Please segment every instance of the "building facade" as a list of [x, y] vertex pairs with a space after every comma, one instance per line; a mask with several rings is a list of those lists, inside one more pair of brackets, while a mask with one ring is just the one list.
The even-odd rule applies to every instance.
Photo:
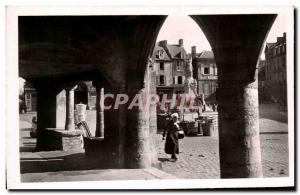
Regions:
[[259, 59], [258, 66], [258, 87], [259, 103], [267, 103], [269, 100], [269, 95], [266, 86], [266, 70], [265, 72], [266, 66], [266, 61], [261, 59]]
[[29, 82], [25, 82], [24, 85], [24, 89], [23, 93], [24, 100], [23, 100], [25, 104], [26, 111], [32, 112], [36, 111], [37, 103], [37, 93], [35, 89]]
[[286, 33], [284, 33], [282, 37], [277, 37], [277, 41], [274, 43], [267, 43], [265, 49], [265, 57], [266, 61], [265, 70], [266, 84], [266, 88], [269, 94], [270, 98], [270, 100], [276, 103], [278, 103], [278, 105], [282, 110], [286, 110], [287, 100], [287, 91], [286, 68]]
[[191, 47], [192, 52], [191, 54], [192, 58], [193, 70], [193, 74], [195, 78], [197, 81], [197, 92], [199, 95], [203, 94], [205, 99], [207, 103], [216, 103], [216, 92], [218, 85], [217, 68], [216, 63], [214, 57], [214, 55], [212, 51], [202, 51], [201, 53], [197, 53], [196, 50], [196, 46]]
[[183, 46], [183, 39], [179, 39], [178, 44], [168, 44], [166, 40], [161, 41], [156, 44], [152, 56], [153, 62], [152, 69], [156, 75], [156, 86], [157, 94], [180, 94], [184, 93], [184, 84], [186, 77], [186, 67], [188, 63], [188, 56]]

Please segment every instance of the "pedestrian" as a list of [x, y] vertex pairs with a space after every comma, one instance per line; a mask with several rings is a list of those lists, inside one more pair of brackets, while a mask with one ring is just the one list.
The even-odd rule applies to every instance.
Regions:
[[174, 113], [171, 115], [171, 119], [164, 130], [162, 139], [164, 140], [166, 136], [165, 148], [165, 152], [168, 154], [171, 154], [171, 161], [175, 162], [176, 160], [177, 162], [177, 158], [176, 154], [179, 154], [179, 149], [178, 136], [178, 132], [180, 129], [178, 122], [179, 115], [177, 114], [179, 113]]

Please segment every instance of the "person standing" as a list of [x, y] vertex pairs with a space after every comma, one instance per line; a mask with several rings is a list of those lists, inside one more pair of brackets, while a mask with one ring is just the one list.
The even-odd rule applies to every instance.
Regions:
[[171, 119], [164, 130], [162, 139], [164, 140], [166, 136], [165, 148], [165, 152], [168, 154], [171, 154], [171, 161], [175, 162], [176, 160], [177, 162], [177, 158], [176, 154], [179, 154], [179, 148], [178, 137], [178, 133], [176, 133], [180, 130], [179, 126], [178, 121], [179, 116], [178, 113], [174, 113], [171, 115]]

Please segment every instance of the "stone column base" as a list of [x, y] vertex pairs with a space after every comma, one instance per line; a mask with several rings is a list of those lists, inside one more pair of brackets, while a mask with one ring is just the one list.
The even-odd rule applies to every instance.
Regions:
[[66, 130], [54, 128], [46, 128], [43, 132], [43, 136], [44, 142], [42, 151], [43, 150], [47, 151], [60, 150], [66, 151], [71, 150], [82, 149], [82, 136], [84, 132], [80, 130]]

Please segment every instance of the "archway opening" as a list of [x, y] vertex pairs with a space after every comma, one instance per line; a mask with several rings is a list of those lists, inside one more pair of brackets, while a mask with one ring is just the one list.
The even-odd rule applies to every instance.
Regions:
[[[256, 84], [253, 82], [257, 81], [255, 74], [255, 63], [253, 63], [258, 61], [257, 57], [262, 54], [260, 45], [261, 46], [265, 38], [265, 36], [270, 29], [274, 16], [269, 16], [263, 19], [263, 16], [253, 17], [244, 15], [242, 16], [245, 21], [252, 21], [257, 22], [256, 27], [259, 32], [254, 36], [250, 35], [242, 26], [244, 26], [232, 15], [227, 17], [217, 16], [215, 18], [208, 16], [204, 16], [202, 19], [201, 16], [191, 16], [205, 31], [211, 43], [214, 44], [213, 47], [215, 54], [220, 54], [216, 57], [212, 51], [211, 54], [216, 58], [215, 63], [218, 62], [221, 64], [224, 72], [222, 79], [218, 78], [218, 77], [217, 63], [211, 70], [209, 65], [212, 64], [212, 61], [207, 60], [207, 57], [202, 64], [203, 65], [197, 73], [197, 67], [193, 62], [194, 75], [198, 76], [200, 74], [204, 79], [202, 84], [198, 85], [197, 92], [202, 92], [206, 105], [210, 107], [210, 103], [214, 105], [215, 108], [214, 102], [210, 98], [216, 98], [215, 102], [218, 103], [217, 98], [219, 98], [218, 93], [220, 90], [216, 89], [220, 87], [218, 82], [224, 81], [220, 84], [227, 85], [225, 88], [228, 87], [234, 89], [236, 83], [229, 81], [234, 80], [239, 81], [245, 85], [251, 83]], [[161, 93], [174, 93], [179, 92], [169, 89], [168, 82], [174, 84], [182, 84], [182, 78], [178, 79], [178, 77], [168, 80], [167, 76], [163, 75], [167, 73], [167, 69], [165, 64], [168, 59], [164, 59], [164, 56], [170, 56], [168, 51], [164, 52], [164, 50], [168, 50], [169, 41], [165, 37], [164, 40], [158, 40], [152, 56], [157, 59], [156, 64], [154, 59], [154, 65], [152, 69], [157, 73], [156, 81], [157, 87], [157, 91]], [[224, 87], [223, 88], [223, 97], [222, 101], [223, 105], [223, 109], [226, 108], [226, 103], [223, 98], [230, 97], [233, 99], [228, 98], [228, 102], [232, 102], [232, 107], [238, 104], [231, 100], [235, 99], [247, 102], [249, 99], [254, 98], [256, 102], [252, 102], [254, 106], [258, 102], [255, 97], [256, 97], [254, 92], [252, 97], [238, 98], [238, 92], [236, 95], [232, 96], [236, 92], [230, 93], [224, 96]], [[238, 27], [233, 30], [229, 28], [223, 28], [227, 31], [223, 34], [219, 32], [215, 34], [212, 29], [218, 30], [222, 29], [222, 25], [232, 22], [231, 21], [233, 18]], [[217, 78], [216, 83], [210, 86], [214, 89], [209, 90], [209, 85], [206, 83], [209, 78], [209, 74], [212, 72]], [[227, 162], [231, 162], [230, 157], [230, 152], [231, 148], [226, 149], [226, 155], [221, 155], [222, 160], [224, 166]], [[223, 117], [222, 119], [224, 126], [229, 123], [226, 122], [226, 114], [235, 115], [233, 118], [236, 118], [238, 122], [240, 119], [237, 114], [231, 114], [230, 109], [223, 112]], [[244, 46], [240, 54], [243, 56], [236, 57], [230, 56], [237, 52], [239, 52], [239, 48], [243, 46], [243, 42], [244, 43], [248, 41], [254, 41], [254, 43]], [[217, 144], [208, 148], [205, 152], [210, 151], [214, 147], [218, 148], [224, 146], [224, 144], [228, 138], [224, 137], [227, 135], [222, 135], [223, 143], [219, 145]], [[248, 127], [256, 130], [254, 131], [259, 131], [259, 126], [257, 125], [260, 118], [256, 118], [254, 126]], [[174, 34], [174, 32], [178, 27], [178, 23], [179, 19], [177, 19], [174, 26], [169, 30]], [[266, 22], [264, 27], [257, 25], [260, 17]], [[159, 150], [159, 154], [164, 154], [164, 144], [162, 141]], [[177, 37], [178, 45], [173, 43], [171, 47], [176, 46], [174, 45], [180, 46], [182, 43], [181, 37]], [[240, 34], [238, 33], [243, 33], [249, 37], [244, 38], [234, 38]], [[240, 114], [243, 114], [241, 109], [244, 105], [240, 105], [236, 106], [237, 110], [239, 110]], [[226, 168], [223, 167], [223, 177], [228, 177]], [[219, 162], [219, 155], [217, 154], [215, 159], [212, 161]], [[210, 91], [216, 93], [208, 96], [204, 96]], [[184, 159], [190, 159], [195, 155], [191, 154]], [[256, 57], [251, 58], [246, 56], [247, 54], [251, 54]], [[207, 52], [202, 52], [203, 56], [207, 56]], [[170, 73], [170, 75], [176, 71], [177, 66], [175, 64], [175, 71]], [[216, 163], [216, 167], [220, 168], [220, 164]], [[227, 129], [223, 129], [223, 134], [226, 133]], [[232, 38], [232, 44], [227, 44]], [[202, 155], [197, 154], [196, 156], [200, 157], [206, 155]], [[230, 170], [235, 176], [234, 169]], [[236, 152], [242, 154], [244, 151], [238, 151]], [[232, 74], [235, 73], [241, 73], [244, 77], [238, 74]], [[202, 171], [208, 168], [202, 167]], [[233, 69], [230, 73], [231, 68], [236, 68], [236, 70]], [[218, 171], [216, 171], [216, 175], [218, 178]], [[258, 113], [258, 108], [254, 111]], [[260, 153], [260, 148], [256, 150]], [[199, 152], [198, 147], [195, 151]], [[209, 156], [213, 156], [214, 155], [206, 154]], [[166, 159], [162, 158], [161, 157], [161, 161]], [[237, 132], [240, 130], [236, 129], [235, 131]], [[204, 113], [208, 113], [203, 111], [202, 116]], [[241, 129], [246, 128], [241, 126]], [[227, 47], [229, 50], [225, 51]], [[167, 88], [169, 91], [165, 92]], [[219, 137], [217, 136], [217, 143]], [[219, 18], [222, 21], [218, 21]], [[175, 76], [181, 76], [180, 74]], [[207, 111], [211, 111], [209, 108]], [[200, 27], [196, 24], [198, 28]], [[197, 166], [202, 166], [198, 164]], [[241, 173], [242, 178], [243, 173]], [[215, 110], [216, 108], [211, 109]], [[218, 125], [218, 122], [215, 123]], [[210, 26], [206, 26], [209, 24]], [[219, 64], [218, 68], [220, 68]], [[259, 106], [255, 106], [256, 108]], [[243, 123], [241, 120], [241, 124]], [[224, 148], [223, 151], [224, 154]]]
[[[208, 139], [209, 130], [208, 121], [212, 118], [214, 129], [218, 128], [218, 118], [216, 94], [218, 78], [217, 77], [217, 68], [212, 49], [205, 35], [202, 31], [197, 23], [189, 16], [171, 16], [167, 17], [161, 28], [157, 37], [155, 46], [151, 55], [153, 62], [150, 67], [155, 74], [156, 95], [159, 95], [161, 104], [157, 107], [157, 136], [159, 140], [158, 151], [158, 158], [165, 168], [167, 172], [173, 170], [178, 177], [182, 177], [181, 173], [174, 170], [170, 157], [165, 149], [168, 144], [161, 140], [161, 136], [164, 134], [170, 120], [169, 116], [173, 113], [178, 113], [180, 120], [179, 124], [184, 131], [187, 137], [179, 141], [179, 163], [184, 167], [188, 169], [194, 169], [187, 164], [191, 161], [197, 161], [202, 157], [211, 155], [215, 162], [219, 162], [218, 153], [218, 147], [217, 134], [212, 135], [215, 138]], [[186, 97], [192, 97], [195, 105], [196, 109], [190, 108], [190, 104], [184, 101], [183, 110], [179, 105], [172, 108], [170, 101], [164, 108], [162, 101], [164, 95], [166, 95], [167, 99], [171, 99], [175, 95], [179, 103], [181, 95], [186, 95]], [[203, 172], [198, 174], [197, 170], [191, 171], [190, 176], [186, 175], [183, 177], [199, 178], [210, 174], [217, 179], [219, 176], [219, 167], [215, 169], [213, 173], [208, 170], [202, 162], [194, 165]]]

